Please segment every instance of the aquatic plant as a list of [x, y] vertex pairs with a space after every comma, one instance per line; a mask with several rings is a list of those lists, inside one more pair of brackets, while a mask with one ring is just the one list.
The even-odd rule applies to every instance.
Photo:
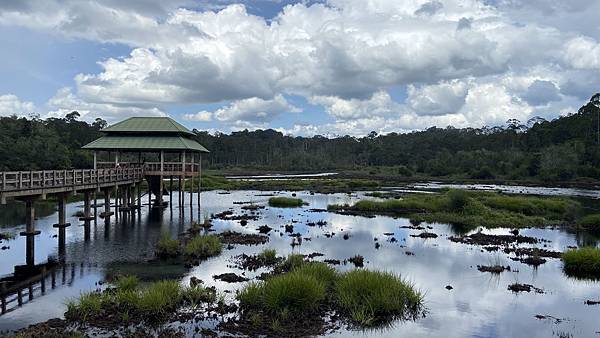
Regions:
[[579, 275], [583, 277], [589, 276], [590, 277], [600, 277], [600, 249], [593, 247], [584, 247], [576, 249], [570, 250], [563, 253], [562, 257], [565, 272], [576, 276]]
[[277, 263], [278, 259], [277, 260], [276, 250], [274, 249], [263, 249], [257, 256], [258, 259], [265, 265], [271, 265]]
[[335, 292], [336, 303], [341, 311], [348, 314], [353, 323], [362, 326], [372, 326], [396, 319], [413, 318], [422, 305], [423, 297], [411, 284], [394, 274], [386, 272], [357, 269], [344, 274], [336, 281]]
[[118, 277], [114, 284], [118, 290], [127, 291], [135, 290], [139, 284], [139, 279], [134, 275], [124, 275], [126, 276], [122, 276]]
[[582, 217], [577, 223], [577, 225], [582, 228], [589, 231], [596, 232], [600, 233], [600, 214], [593, 214]]
[[273, 197], [268, 200], [269, 206], [276, 207], [301, 207], [304, 203], [302, 199], [283, 197]]
[[219, 237], [215, 235], [202, 235], [193, 237], [185, 246], [184, 252], [187, 257], [192, 258], [202, 259], [210, 257], [215, 256], [221, 253], [222, 249], [222, 245], [221, 241]]
[[575, 220], [580, 211], [581, 207], [579, 203], [571, 199], [563, 198], [546, 198], [527, 196], [516, 196], [485, 192], [473, 192], [451, 190], [438, 194], [412, 194], [400, 199], [394, 199], [382, 201], [366, 200], [359, 201], [352, 205], [328, 205], [328, 211], [350, 211], [356, 213], [368, 213], [401, 214], [418, 221], [449, 223], [470, 227], [484, 226], [489, 228], [498, 227], [531, 227], [558, 224]]
[[164, 258], [170, 257], [174, 257], [178, 256], [181, 252], [180, 243], [177, 239], [172, 239], [167, 232], [163, 234], [156, 247], [156, 256]]
[[216, 290], [202, 287], [203, 286], [183, 287], [175, 280], [165, 280], [152, 283], [142, 287], [134, 283], [134, 279], [130, 277], [122, 277], [115, 283], [117, 287], [113, 289], [107, 289], [102, 292], [94, 292], [82, 294], [79, 299], [68, 302], [65, 318], [71, 321], [89, 323], [100, 321], [104, 323], [108, 321], [117, 324], [132, 322], [142, 322], [155, 323], [162, 322], [171, 316], [180, 308], [184, 306], [193, 306], [203, 303], [213, 303], [216, 298]]

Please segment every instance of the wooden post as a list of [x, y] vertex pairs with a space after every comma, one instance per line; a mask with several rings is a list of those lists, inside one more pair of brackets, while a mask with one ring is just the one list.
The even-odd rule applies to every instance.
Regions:
[[201, 153], [199, 153], [199, 159], [198, 166], [199, 170], [198, 175], [198, 193], [197, 200], [199, 211], [200, 213], [201, 199], [201, 187], [202, 169], [202, 164]]
[[181, 207], [185, 208], [185, 196], [186, 176], [186, 153], [187, 152], [183, 151], [182, 156], [182, 167], [181, 184], [180, 188], [181, 192]]
[[115, 168], [119, 167], [118, 166], [119, 157], [119, 153], [118, 150], [115, 154]]
[[159, 205], [159, 207], [163, 208], [163, 187], [164, 181], [163, 183], [164, 163], [164, 151], [161, 150], [160, 155], [160, 173], [159, 180], [160, 178], [159, 187], [159, 192], [157, 197], [157, 201]]
[[35, 226], [35, 213], [34, 202], [33, 198], [28, 198], [26, 201], [26, 231], [21, 233], [22, 236], [26, 236], [26, 264], [31, 267], [34, 266], [34, 236], [36, 235]]
[[194, 182], [194, 154], [192, 151], [191, 156], [191, 162], [190, 160], [191, 168], [191, 173], [190, 190], [189, 194], [190, 198], [190, 210], [194, 209], [193, 208], [193, 202]]
[[97, 170], [97, 155], [96, 151], [93, 151], [93, 161], [94, 161], [93, 165], [93, 169], [96, 170]]
[[173, 204], [173, 177], [174, 176], [170, 175], [169, 190], [170, 196], [169, 205], [172, 210]]

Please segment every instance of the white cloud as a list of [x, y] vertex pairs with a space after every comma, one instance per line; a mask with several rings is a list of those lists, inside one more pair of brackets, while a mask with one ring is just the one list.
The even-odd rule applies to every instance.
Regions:
[[61, 118], [73, 111], [78, 111], [83, 120], [92, 121], [99, 117], [111, 122], [115, 122], [125, 117], [136, 116], [167, 116], [164, 112], [155, 107], [139, 107], [127, 105], [121, 106], [116, 104], [102, 103], [91, 103], [83, 100], [73, 94], [70, 87], [64, 87], [58, 91], [56, 95], [49, 100], [47, 104], [49, 110], [45, 117], [54, 117]]
[[320, 105], [325, 106], [325, 111], [338, 120], [348, 120], [374, 116], [381, 116], [390, 115], [399, 111], [400, 105], [393, 101], [387, 92], [381, 91], [376, 93], [370, 98], [366, 100], [354, 99], [346, 100], [338, 97], [328, 96], [315, 96], [310, 99], [311, 104]]
[[418, 88], [413, 85], [409, 85], [408, 90], [408, 102], [412, 109], [423, 115], [444, 115], [458, 112], [464, 104], [468, 89], [468, 85], [465, 81], [454, 80], [447, 82], [442, 82], [438, 84], [425, 86]]
[[35, 105], [31, 102], [26, 101], [22, 101], [16, 96], [12, 94], [8, 94], [4, 95], [0, 95], [0, 116], [12, 116], [10, 115], [24, 116], [29, 115], [35, 113]]
[[208, 111], [201, 111], [194, 114], [185, 114], [184, 117], [185, 120], [193, 121], [206, 122], [212, 121], [213, 117], [213, 113]]
[[302, 110], [292, 105], [281, 95], [277, 95], [272, 100], [265, 100], [256, 97], [233, 102], [229, 105], [215, 111], [213, 115], [218, 121], [236, 121], [259, 122], [265, 122], [270, 121], [276, 116], [282, 113], [291, 112], [299, 112]]
[[[169, 104], [232, 102], [212, 112], [204, 111], [184, 115], [191, 121], [227, 121], [235, 128], [269, 127], [281, 113], [301, 110], [286, 101], [285, 96], [298, 95], [321, 107], [335, 121], [322, 127], [299, 125], [296, 132], [338, 130], [342, 133], [412, 130], [434, 125], [479, 126], [486, 124], [502, 124], [509, 118], [525, 119], [533, 114], [542, 113], [549, 117], [576, 105], [576, 100], [593, 95], [600, 80], [600, 35], [594, 16], [600, 9], [600, 3], [578, 0], [569, 2], [509, 0], [496, 1], [474, 0], [330, 0], [323, 4], [308, 5], [301, 3], [287, 6], [272, 20], [249, 14], [245, 6], [224, 0], [214, 2], [185, 0], [169, 1], [66, 1], [50, 0], [0, 3], [0, 25], [21, 26], [74, 38], [109, 43], [121, 43], [132, 47], [128, 56], [99, 61], [101, 72], [76, 75], [74, 90], [62, 90], [48, 103], [52, 115], [76, 109], [89, 115], [104, 114], [110, 119], [142, 114], [161, 115]], [[392, 88], [408, 88], [406, 102], [395, 102], [387, 92]]]

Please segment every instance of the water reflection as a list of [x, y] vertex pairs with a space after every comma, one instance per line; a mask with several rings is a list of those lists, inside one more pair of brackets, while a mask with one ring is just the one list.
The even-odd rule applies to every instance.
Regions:
[[[53, 237], [57, 232], [52, 226], [56, 219], [56, 214], [38, 219], [36, 226], [42, 233], [36, 240], [35, 263], [40, 264], [54, 259], [59, 262], [56, 271], [54, 285], [50, 274], [45, 277], [45, 292], [43, 297], [38, 286], [31, 301], [24, 291], [24, 305], [0, 316], [0, 329], [12, 329], [63, 315], [65, 299], [77, 296], [82, 292], [104, 287], [98, 284], [108, 275], [125, 272], [141, 274], [144, 279], [179, 278], [186, 284], [193, 275], [223, 291], [234, 291], [245, 284], [232, 284], [212, 279], [212, 275], [233, 272], [252, 278], [265, 271], [245, 272], [231, 267], [233, 257], [242, 253], [253, 254], [267, 247], [276, 249], [280, 255], [295, 253], [310, 254], [316, 252], [325, 254], [320, 259], [338, 259], [342, 261], [357, 254], [365, 256], [365, 267], [393, 271], [412, 281], [424, 294], [429, 315], [414, 322], [397, 322], [389, 329], [365, 332], [342, 330], [336, 336], [423, 337], [551, 337], [554, 332], [568, 332], [574, 336], [589, 337], [600, 331], [597, 319], [600, 315], [600, 307], [586, 306], [585, 299], [600, 299], [600, 289], [597, 282], [568, 278], [563, 274], [561, 260], [551, 259], [536, 270], [522, 263], [513, 261], [504, 252], [488, 252], [477, 246], [453, 243], [447, 237], [474, 231], [454, 225], [424, 223], [419, 226], [430, 226], [439, 237], [432, 240], [410, 237], [421, 231], [408, 228], [414, 226], [408, 219], [384, 217], [366, 218], [310, 211], [311, 208], [324, 208], [331, 203], [351, 203], [361, 198], [361, 194], [335, 194], [329, 195], [298, 193], [299, 197], [310, 203], [308, 207], [292, 209], [265, 208], [260, 214], [260, 218], [243, 226], [237, 221], [214, 220], [214, 227], [218, 232], [228, 229], [256, 234], [258, 226], [267, 225], [273, 228], [268, 244], [260, 246], [236, 246], [188, 271], [176, 262], [152, 262], [154, 246], [163, 232], [175, 236], [185, 230], [193, 219], [201, 219], [205, 214], [216, 213], [232, 208], [237, 215], [243, 212], [240, 205], [232, 202], [246, 201], [266, 205], [269, 197], [263, 192], [244, 191], [227, 194], [208, 192], [202, 195], [203, 209], [180, 209], [177, 202], [172, 209], [142, 209], [139, 213], [107, 222], [101, 219], [81, 227], [76, 217], [70, 216], [67, 221], [73, 224], [66, 232], [64, 252], [60, 255], [57, 238]], [[587, 234], [548, 229], [527, 229], [520, 234], [549, 240], [545, 249], [563, 251], [570, 247], [585, 244], [598, 245], [598, 238]], [[24, 263], [24, 239], [18, 238], [10, 242], [10, 250], [1, 251], [0, 275], [14, 274], [14, 266]], [[545, 294], [528, 293], [512, 294], [506, 287], [515, 282], [531, 284], [544, 290]], [[496, 275], [478, 272], [476, 266], [498, 264], [511, 266], [511, 271]], [[292, 224], [304, 239], [300, 246], [291, 246], [292, 238], [283, 230], [285, 224]], [[81, 202], [67, 204], [67, 215], [73, 215], [81, 206]], [[537, 314], [566, 319], [560, 322], [534, 318]], [[506, 229], [484, 230], [493, 234], [508, 234]], [[320, 220], [328, 222], [324, 227], [307, 225]], [[337, 266], [341, 270], [352, 269], [351, 264]], [[232, 292], [224, 294], [229, 299], [234, 298]], [[19, 231], [20, 226], [11, 227], [10, 231]], [[445, 285], [451, 285], [453, 290], [446, 290]]]

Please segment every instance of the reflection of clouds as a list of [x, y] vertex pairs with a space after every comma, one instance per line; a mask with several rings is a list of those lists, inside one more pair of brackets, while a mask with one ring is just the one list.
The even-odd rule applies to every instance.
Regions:
[[[256, 233], [259, 225], [268, 225], [272, 228], [267, 245], [255, 246], [236, 245], [232, 250], [224, 250], [222, 255], [208, 260], [195, 267], [183, 278], [182, 283], [187, 284], [192, 275], [221, 291], [230, 290], [226, 297], [233, 300], [234, 292], [246, 283], [229, 283], [213, 280], [212, 275], [231, 272], [243, 275], [243, 271], [231, 268], [231, 257], [244, 253], [252, 255], [267, 247], [276, 249], [281, 257], [293, 252], [305, 254], [320, 252], [326, 255], [317, 259], [346, 259], [359, 253], [365, 257], [367, 268], [394, 271], [410, 281], [424, 293], [428, 316], [415, 322], [398, 322], [389, 330], [366, 332], [336, 332], [336, 336], [423, 337], [461, 337], [470, 336], [493, 337], [550, 337], [553, 331], [561, 330], [579, 337], [593, 336], [598, 329], [599, 308], [583, 305], [584, 300], [600, 298], [599, 282], [570, 279], [563, 275], [561, 260], [551, 258], [536, 270], [526, 265], [511, 260], [502, 252], [482, 252], [481, 247], [454, 243], [446, 238], [452, 234], [452, 228], [443, 224], [432, 224], [432, 231], [440, 236], [434, 240], [409, 237], [422, 231], [399, 228], [409, 224], [408, 219], [385, 217], [366, 218], [334, 214], [308, 212], [312, 208], [326, 208], [329, 203], [353, 203], [358, 197], [345, 194], [311, 195], [307, 192], [297, 192], [298, 196], [311, 204], [302, 208], [282, 209], [268, 207], [259, 211], [259, 219], [243, 227], [236, 221], [213, 220], [214, 228], [220, 231], [228, 229], [246, 233]], [[75, 217], [68, 217], [73, 226], [67, 229], [67, 258], [69, 262], [94, 262], [100, 265], [117, 260], [145, 260], [151, 258], [154, 245], [164, 230], [174, 236], [190, 225], [191, 217], [188, 206], [181, 215], [176, 200], [174, 210], [165, 209], [162, 220], [149, 220], [146, 207], [135, 223], [113, 222], [105, 228], [102, 219], [91, 230], [91, 241], [84, 242], [83, 229]], [[219, 213], [232, 207], [236, 215], [242, 214], [241, 205], [233, 205], [234, 201], [249, 201], [266, 206], [269, 197], [256, 195], [265, 192], [241, 191], [228, 194], [213, 192], [202, 193], [202, 211], [194, 210], [193, 218], [202, 220], [204, 214]], [[50, 238], [57, 231], [51, 227], [57, 218], [55, 214], [38, 220], [36, 227], [43, 232], [36, 240], [36, 262], [44, 261], [49, 254], [56, 254], [57, 238]], [[564, 251], [568, 245], [576, 245], [576, 236], [559, 230], [525, 229], [521, 234], [550, 240], [545, 249]], [[24, 239], [20, 237], [8, 243], [12, 249], [0, 252], [3, 262], [0, 266], [1, 273], [11, 273], [14, 265], [24, 263]], [[39, 304], [41, 309], [50, 304], [61, 303], [58, 297], [48, 295], [37, 299], [9, 316], [12, 321], [25, 323], [28, 317], [39, 313], [29, 305]], [[83, 290], [89, 290], [103, 273], [86, 272], [83, 280], [55, 294], [76, 296]], [[532, 284], [547, 291], [546, 295], [523, 293], [516, 295], [507, 290], [507, 285], [516, 282]], [[520, 272], [505, 272], [497, 276], [479, 272], [475, 266], [495, 264], [509, 265]], [[280, 226], [290, 224], [292, 220], [298, 221], [293, 230], [310, 239], [294, 249], [290, 245], [292, 239]], [[536, 313], [571, 319], [558, 325], [535, 319]], [[328, 224], [322, 228], [305, 226], [308, 221], [326, 220]], [[67, 216], [71, 215], [79, 208], [81, 203], [68, 204]], [[508, 234], [508, 229], [483, 230], [491, 234]], [[393, 232], [398, 243], [390, 243], [384, 232]], [[246, 277], [253, 278], [264, 271], [246, 272]], [[337, 266], [341, 270], [352, 269], [352, 264]], [[332, 238], [325, 238], [324, 233], [336, 232]], [[347, 241], [341, 236], [348, 231], [351, 236]], [[375, 236], [382, 246], [375, 250]], [[0, 324], [3, 328], [7, 317], [1, 316]], [[453, 291], [444, 289], [447, 284], [454, 286]], [[414, 256], [406, 256], [406, 250], [414, 252]]]

